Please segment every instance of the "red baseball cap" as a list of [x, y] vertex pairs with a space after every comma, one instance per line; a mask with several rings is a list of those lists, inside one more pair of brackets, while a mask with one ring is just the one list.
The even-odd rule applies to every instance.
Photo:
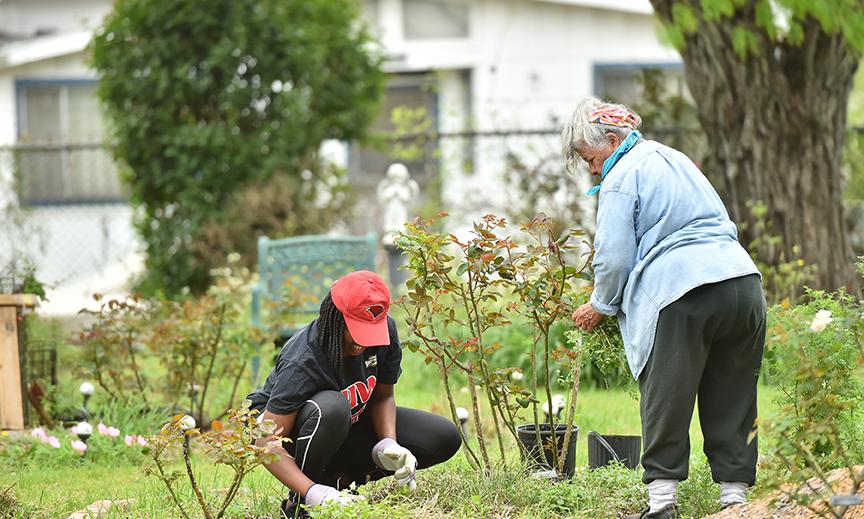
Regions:
[[387, 285], [382, 278], [373, 272], [362, 270], [350, 273], [337, 280], [331, 287], [331, 297], [336, 307], [343, 315], [349, 332], [357, 345], [368, 347], [390, 345], [389, 331], [386, 319], [390, 304], [390, 293]]

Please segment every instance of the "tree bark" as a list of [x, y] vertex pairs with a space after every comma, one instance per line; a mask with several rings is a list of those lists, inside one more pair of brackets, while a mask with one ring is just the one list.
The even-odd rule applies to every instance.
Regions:
[[[707, 136], [711, 156], [708, 165], [734, 222], [744, 225], [740, 237], [745, 246], [753, 239], [756, 222], [747, 203], [761, 201], [768, 207], [767, 219], [783, 240], [781, 247], [757, 251], [763, 261], [774, 264], [794, 259], [796, 245], [803, 260], [818, 267], [814, 288], [832, 290], [842, 286], [858, 291], [855, 262], [843, 216], [841, 167], [846, 130], [847, 104], [860, 57], [840, 34], [827, 34], [815, 19], [804, 19], [804, 40], [799, 46], [772, 40], [755, 22], [754, 5], [738, 7], [733, 16], [708, 22], [703, 20], [698, 1], [650, 0], [663, 23], [671, 23], [673, 3], [690, 5], [699, 17], [698, 30], [686, 35], [681, 53], [685, 66], [685, 78], [698, 110], [701, 125]], [[732, 35], [735, 28], [744, 28], [756, 36], [757, 47], [742, 58], [735, 50]]]

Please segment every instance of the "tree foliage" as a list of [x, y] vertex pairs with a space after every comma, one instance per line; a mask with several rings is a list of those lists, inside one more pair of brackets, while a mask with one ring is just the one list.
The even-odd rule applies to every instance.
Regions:
[[[185, 286], [201, 290], [206, 284], [212, 259], [194, 250], [203, 227], [224, 221], [223, 207], [238, 205], [235, 195], [251, 184], [284, 175], [300, 186], [303, 170], [323, 174], [333, 169], [311, 166], [324, 139], [361, 139], [375, 114], [384, 83], [380, 53], [359, 20], [357, 3], [351, 0], [118, 0], [92, 43], [92, 63], [101, 76], [99, 94], [112, 124], [115, 155], [125, 167], [125, 178], [133, 204], [139, 208], [137, 227], [146, 244], [150, 286], [175, 291]], [[315, 196], [300, 188], [291, 203], [299, 214], [316, 203]], [[250, 228], [244, 239], [254, 241], [254, 234], [270, 230]], [[316, 219], [308, 220], [313, 230]]]
[[860, 52], [864, 47], [864, 5], [858, 0], [653, 0], [655, 8], [661, 16], [669, 41], [681, 50], [695, 33], [729, 22], [735, 22], [731, 29], [729, 42], [740, 57], [771, 51], [773, 45], [780, 43], [793, 47], [800, 47], [813, 37], [814, 30], [830, 36], [838, 36]]
[[842, 212], [842, 161], [846, 132], [848, 103], [854, 77], [864, 49], [864, 4], [859, 0], [651, 0], [669, 41], [680, 51], [685, 64], [686, 78], [708, 141], [710, 164], [721, 181], [717, 187], [736, 221], [750, 224], [743, 233], [744, 243], [751, 243], [756, 226], [747, 204], [762, 200], [768, 207], [767, 219], [782, 235], [784, 249], [759, 251], [769, 264], [792, 256], [796, 246], [807, 263], [820, 265], [815, 283], [817, 287], [857, 286], [852, 253]]

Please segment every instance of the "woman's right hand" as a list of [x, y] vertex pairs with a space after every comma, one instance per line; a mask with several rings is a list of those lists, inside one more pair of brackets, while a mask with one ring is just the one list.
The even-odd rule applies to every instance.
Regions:
[[585, 303], [575, 310], [572, 315], [572, 318], [577, 327], [585, 331], [592, 331], [602, 320], [605, 316], [595, 310], [590, 303]]
[[307, 506], [318, 506], [330, 502], [336, 503], [341, 506], [348, 505], [357, 501], [364, 501], [365, 497], [358, 495], [348, 494], [344, 494], [335, 488], [325, 485], [315, 483], [307, 490], [304, 501]]

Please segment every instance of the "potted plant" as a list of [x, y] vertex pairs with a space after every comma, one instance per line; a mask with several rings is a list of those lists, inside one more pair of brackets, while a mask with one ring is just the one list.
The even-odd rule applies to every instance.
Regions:
[[[513, 269], [512, 289], [517, 301], [510, 307], [529, 322], [534, 333], [530, 356], [532, 366], [530, 384], [532, 394], [536, 395], [541, 382], [546, 401], [543, 411], [545, 420], [541, 422], [537, 397], [532, 400], [533, 423], [520, 425], [517, 429], [521, 443], [532, 455], [532, 460], [549, 471], [549, 476], [572, 475], [575, 469], [575, 448], [578, 430], [574, 423], [584, 349], [578, 343], [573, 349], [552, 344], [551, 332], [555, 324], [569, 319], [574, 308], [573, 297], [577, 289], [572, 280], [591, 278], [585, 272], [591, 257], [578, 268], [568, 264], [568, 258], [574, 255], [576, 247], [572, 239], [583, 234], [576, 230], [567, 230], [558, 237], [553, 232], [553, 221], [541, 214], [520, 228], [528, 242], [521, 251], [509, 251], [509, 262]], [[559, 364], [561, 372], [568, 374], [564, 378], [570, 389], [568, 397], [553, 397], [551, 386], [555, 361]], [[560, 421], [562, 411], [565, 419]]]
[[[465, 380], [470, 397], [474, 424], [480, 424], [481, 402], [491, 411], [492, 428], [502, 461], [506, 461], [505, 430], [514, 439], [523, 460], [529, 459], [559, 474], [572, 474], [576, 434], [575, 409], [583, 349], [553, 344], [549, 333], [557, 322], [568, 319], [573, 308], [572, 297], [577, 290], [574, 279], [590, 277], [584, 272], [591, 259], [579, 268], [570, 265], [567, 259], [577, 254], [573, 238], [580, 236], [581, 231], [569, 230], [559, 236], [552, 234], [553, 222], [542, 214], [521, 228], [518, 242], [507, 235], [507, 221], [490, 214], [475, 223], [469, 237], [463, 238], [437, 230], [446, 213], [435, 219], [417, 219], [407, 225], [397, 238], [397, 243], [407, 256], [408, 292], [396, 302], [406, 311], [410, 333], [405, 346], [425, 355], [427, 364], [435, 364], [442, 379], [454, 423], [458, 423], [453, 389], [458, 380]], [[491, 360], [492, 353], [501, 346], [490, 341], [490, 329], [513, 325], [513, 318], [527, 323], [533, 331], [527, 385], [512, 375], [519, 370], [511, 366], [495, 365]], [[559, 413], [549, 413], [541, 420], [538, 395], [543, 393], [547, 402], [552, 403], [553, 366], [560, 366], [571, 389], [562, 406], [565, 411], [562, 423]], [[487, 435], [482, 426], [475, 426], [476, 448], [464, 437], [466, 456], [473, 465], [488, 471], [491, 467]], [[531, 408], [533, 423], [517, 427], [518, 412]]]

